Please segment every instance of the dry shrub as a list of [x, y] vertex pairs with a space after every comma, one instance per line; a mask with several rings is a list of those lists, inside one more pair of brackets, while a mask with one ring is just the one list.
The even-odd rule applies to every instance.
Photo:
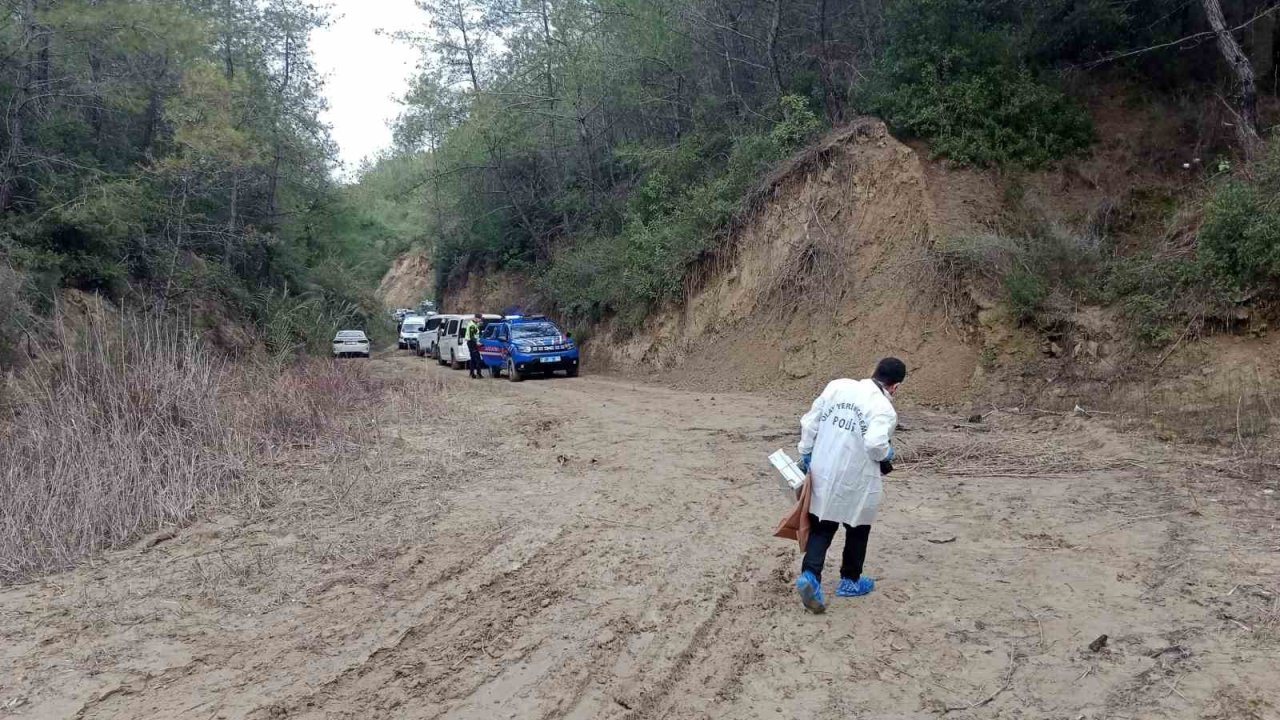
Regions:
[[941, 274], [966, 278], [983, 286], [989, 295], [1003, 299], [1019, 322], [1034, 321], [1046, 327], [1065, 320], [1071, 313], [1079, 297], [1096, 291], [1091, 276], [1098, 264], [1103, 240], [1089, 232], [1081, 234], [1056, 224], [1044, 223], [1031, 234], [1017, 236], [989, 233], [947, 239], [930, 250]]
[[9, 391], [10, 413], [0, 435], [0, 452], [7, 460], [0, 472], [0, 495], [7, 499], [0, 509], [0, 579], [11, 580], [31, 572], [64, 566], [98, 548], [121, 543], [158, 525], [182, 520], [243, 484], [253, 442], [235, 427], [225, 398], [231, 370], [210, 355], [190, 333], [179, 332], [153, 319], [130, 319], [116, 329], [95, 325], [81, 338], [64, 338], [64, 352], [48, 354], [16, 377]]
[[23, 347], [29, 348], [31, 343], [31, 331], [34, 324], [34, 318], [31, 308], [22, 291], [26, 280], [25, 276], [5, 264], [0, 264], [0, 372], [16, 364], [23, 355], [21, 351]]
[[272, 450], [284, 447], [314, 447], [316, 443], [347, 435], [349, 430], [362, 425], [348, 416], [349, 411], [376, 407], [387, 390], [387, 383], [369, 374], [362, 363], [309, 361], [281, 366], [272, 363], [259, 365], [245, 371], [241, 379], [244, 395], [239, 408], [243, 414], [242, 423], [255, 427], [257, 438]]
[[[368, 416], [379, 405], [386, 385], [352, 363], [312, 361], [286, 366], [233, 363], [217, 356], [187, 328], [155, 317], [127, 317], [93, 324], [77, 336], [71, 336], [60, 321], [56, 335], [60, 350], [47, 351], [8, 382], [0, 425], [0, 498], [0, 582], [15, 581], [39, 572], [63, 568], [97, 550], [119, 545], [162, 526], [180, 524], [232, 502], [259, 502], [270, 495], [263, 460], [285, 446], [326, 444], [337, 452], [370, 440]], [[351, 409], [369, 411], [353, 420]]]
[[834, 310], [842, 298], [845, 289], [851, 285], [853, 276], [853, 246], [841, 229], [822, 217], [828, 211], [816, 201], [812, 200], [804, 207], [791, 209], [789, 215], [792, 225], [804, 229], [804, 235], [788, 243], [785, 258], [771, 268], [756, 297], [755, 306], [769, 309], [775, 318], [789, 317], [804, 308], [808, 312]]
[[1233, 473], [1241, 477], [1257, 481], [1274, 479], [1280, 468], [1280, 381], [1264, 377], [1255, 369], [1242, 369], [1224, 373], [1198, 389], [1179, 387], [1156, 388], [1145, 391], [1136, 407], [1138, 417], [1150, 423], [1162, 436], [1221, 446], [1231, 451]]

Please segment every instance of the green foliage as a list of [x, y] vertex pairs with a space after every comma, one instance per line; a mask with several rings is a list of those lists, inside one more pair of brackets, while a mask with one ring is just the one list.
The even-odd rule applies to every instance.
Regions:
[[1049, 294], [1048, 282], [1046, 278], [1029, 270], [1019, 269], [1011, 272], [1004, 277], [1003, 281], [1010, 307], [1015, 317], [1021, 322], [1027, 322], [1036, 319], [1042, 311]]
[[1103, 263], [1097, 239], [1079, 235], [1057, 226], [1034, 227], [1025, 235], [992, 234], [954, 238], [935, 249], [935, 255], [943, 264], [970, 274], [975, 274], [999, 284], [1011, 313], [1018, 321], [1048, 327], [1059, 321], [1066, 310], [1062, 303], [1072, 298], [1084, 298], [1095, 294], [1092, 285]]
[[[812, 141], [821, 129], [862, 112], [879, 112], [897, 132], [927, 139], [933, 152], [965, 165], [1038, 167], [1085, 151], [1094, 138], [1089, 115], [1057, 82], [1064, 67], [1080, 68], [1123, 49], [1157, 46], [1202, 30], [1192, 6], [1171, 9], [1163, 0], [1048, 0], [1033, 3], [1002, 0], [887, 0], [881, 3], [777, 2], [705, 2], [701, 0], [547, 0], [507, 3], [478, 0], [432, 0], [421, 4], [435, 19], [427, 33], [409, 38], [423, 49], [422, 69], [405, 98], [406, 108], [395, 129], [397, 148], [362, 178], [360, 210], [371, 220], [358, 231], [433, 245], [437, 288], [442, 291], [474, 269], [510, 268], [536, 277], [546, 311], [560, 310], [575, 324], [611, 317], [635, 326], [653, 306], [677, 294], [770, 166]], [[1095, 237], [1071, 237], [1056, 228], [1006, 227], [998, 243], [941, 251], [960, 263], [966, 251], [995, 262], [976, 262], [1025, 322], [1053, 323], [1070, 301], [1103, 293], [1089, 278], [1105, 266]], [[1184, 62], [1154, 50], [1106, 66], [1157, 78], [1211, 79], [1217, 65], [1210, 42], [1195, 50], [1170, 42]], [[1248, 0], [1242, 11], [1261, 9], [1261, 0]], [[380, 199], [407, 209], [375, 208]], [[1182, 63], [1183, 71], [1153, 70]]]
[[9, 368], [16, 362], [20, 353], [19, 349], [33, 330], [34, 314], [26, 293], [27, 280], [25, 276], [6, 265], [0, 263], [0, 370]]
[[338, 301], [322, 294], [300, 295], [281, 290], [265, 290], [254, 294], [250, 307], [257, 325], [262, 331], [262, 337], [268, 351], [279, 357], [308, 353], [323, 354], [328, 351], [334, 334], [341, 329], [363, 329], [366, 323], [366, 312], [355, 303]]
[[1019, 45], [1017, 29], [994, 15], [992, 4], [983, 0], [896, 0], [889, 5], [886, 22], [886, 43], [867, 94], [868, 105], [898, 131], [929, 139], [933, 152], [965, 165], [987, 165], [1011, 163], [1038, 166], [1081, 151], [1092, 142], [1092, 125], [1083, 108], [1034, 73]]
[[778, 100], [782, 113], [782, 120], [776, 123], [770, 133], [770, 138], [777, 147], [783, 149], [795, 149], [802, 146], [814, 136], [822, 127], [820, 119], [810, 106], [809, 101], [804, 97], [797, 95], [786, 95]]
[[1213, 283], [1203, 262], [1194, 258], [1144, 256], [1117, 259], [1111, 262], [1101, 277], [1104, 292], [1099, 299], [1119, 307], [1134, 335], [1143, 344], [1154, 347], [1164, 346], [1176, 340], [1189, 318], [1221, 315], [1227, 306], [1226, 298], [1219, 287]]
[[1280, 145], [1273, 143], [1266, 154], [1234, 175], [1225, 175], [1215, 181], [1206, 204], [1195, 256], [1139, 256], [1114, 260], [1106, 270], [1102, 300], [1119, 306], [1140, 342], [1152, 346], [1165, 346], [1177, 340], [1189, 322], [1231, 322], [1232, 310], [1243, 298], [1261, 295], [1273, 296], [1280, 273]]
[[1225, 178], [1216, 185], [1205, 209], [1205, 217], [1198, 236], [1198, 252], [1206, 267], [1218, 281], [1238, 291], [1248, 291], [1280, 281], [1280, 143], [1273, 142], [1266, 156], [1249, 168], [1247, 174]]
[[689, 269], [717, 240], [721, 231], [740, 208], [744, 196], [769, 166], [818, 128], [816, 118], [801, 99], [792, 112], [766, 133], [745, 134], [729, 140], [721, 137], [691, 137], [673, 147], [652, 149], [630, 148], [626, 157], [647, 167], [644, 180], [633, 195], [625, 224], [617, 234], [600, 233], [583, 239], [551, 261], [539, 282], [545, 296], [552, 299], [571, 322], [596, 321], [613, 314], [627, 327], [636, 328], [654, 305], [678, 294]]
[[67, 0], [57, 3], [22, 3], [9, 8], [0, 38], [5, 57], [18, 59], [0, 68], [0, 101], [11, 110], [0, 136], [0, 223], [7, 259], [29, 276], [23, 301], [32, 306], [67, 286], [138, 304], [259, 320], [272, 345], [299, 346], [279, 330], [278, 311], [263, 312], [255, 296], [271, 295], [274, 305], [306, 306], [312, 315], [353, 320], [351, 307], [365, 317], [382, 316], [368, 296], [390, 253], [403, 245], [404, 223], [330, 183], [332, 147], [317, 114], [323, 104], [306, 37], [325, 20], [312, 6], [282, 0]]

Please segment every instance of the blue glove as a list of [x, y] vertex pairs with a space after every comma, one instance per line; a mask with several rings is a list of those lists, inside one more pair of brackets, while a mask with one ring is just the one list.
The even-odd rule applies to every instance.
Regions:
[[883, 459], [886, 461], [892, 461], [895, 457], [895, 452], [893, 446], [891, 445], [885, 458]]
[[812, 459], [812, 453], [806, 453], [801, 455], [800, 459], [797, 464], [801, 472], [808, 472]]

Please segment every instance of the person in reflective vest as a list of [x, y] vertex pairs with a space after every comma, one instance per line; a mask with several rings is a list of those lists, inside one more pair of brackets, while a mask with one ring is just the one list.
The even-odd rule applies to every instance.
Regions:
[[479, 340], [483, 318], [482, 314], [476, 313], [472, 320], [468, 322], [464, 332], [464, 339], [469, 352], [468, 368], [471, 379], [482, 378], [483, 365], [479, 347]]

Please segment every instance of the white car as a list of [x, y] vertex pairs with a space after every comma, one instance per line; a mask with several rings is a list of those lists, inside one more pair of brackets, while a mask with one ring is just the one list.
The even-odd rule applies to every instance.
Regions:
[[420, 316], [407, 316], [401, 321], [397, 347], [400, 349], [416, 349], [418, 343], [419, 335], [425, 326], [427, 319]]
[[[465, 328], [474, 315], [449, 315], [447, 321], [442, 321], [438, 335], [437, 358], [440, 364], [450, 366], [457, 370], [466, 366], [470, 359], [470, 353], [465, 341]], [[484, 314], [482, 318], [482, 324], [503, 319], [502, 315]]]
[[337, 333], [332, 344], [334, 357], [362, 356], [366, 358], [370, 358], [370, 343], [364, 332], [359, 330], [342, 330]]

